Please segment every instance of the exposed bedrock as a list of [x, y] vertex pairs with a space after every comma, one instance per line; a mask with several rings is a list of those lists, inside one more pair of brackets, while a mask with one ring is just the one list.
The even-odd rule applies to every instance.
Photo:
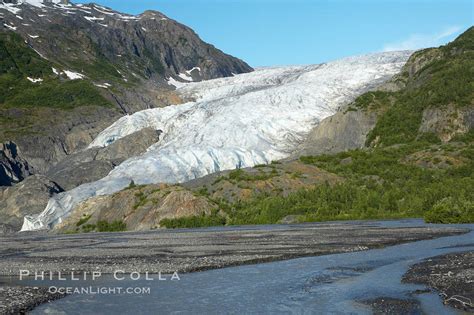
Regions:
[[365, 146], [366, 138], [369, 132], [375, 127], [377, 120], [377, 114], [373, 112], [368, 112], [359, 110], [355, 111], [339, 112], [332, 116], [325, 119], [309, 133], [301, 148], [297, 155], [314, 155], [335, 153], [348, 150], [362, 148]]
[[148, 147], [159, 141], [161, 131], [150, 128], [145, 128], [116, 141], [112, 144], [103, 148], [91, 148], [68, 156], [59, 163], [51, 168], [46, 175], [66, 190], [71, 189], [85, 183], [98, 180], [106, 176], [114, 167], [130, 157], [139, 155], [145, 153]]
[[21, 227], [24, 216], [33, 214], [43, 210], [52, 196], [62, 191], [62, 189], [55, 183], [51, 181], [46, 177], [41, 175], [33, 175], [28, 177], [20, 183], [10, 187], [2, 188], [0, 191], [0, 222], [6, 225], [3, 230], [8, 231], [12, 226], [17, 232]]
[[9, 186], [13, 184], [21, 181], [32, 173], [32, 170], [28, 163], [22, 156], [16, 143], [10, 141], [0, 145], [0, 186]]

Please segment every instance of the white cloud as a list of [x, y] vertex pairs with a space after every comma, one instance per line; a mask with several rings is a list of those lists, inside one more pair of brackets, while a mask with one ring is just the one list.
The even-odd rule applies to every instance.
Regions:
[[412, 34], [406, 39], [396, 42], [389, 43], [383, 46], [383, 51], [411, 50], [423, 48], [432, 47], [438, 46], [443, 44], [450, 40], [452, 36], [460, 32], [463, 29], [459, 26], [450, 26], [436, 33], [428, 34]]

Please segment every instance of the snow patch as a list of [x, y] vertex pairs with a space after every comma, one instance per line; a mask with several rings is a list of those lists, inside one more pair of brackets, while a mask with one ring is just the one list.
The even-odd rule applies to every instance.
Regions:
[[186, 83], [185, 83], [178, 81], [172, 77], [171, 77], [167, 80], [167, 84], [173, 86], [177, 88], [179, 88], [183, 87]]
[[104, 19], [103, 17], [99, 18], [100, 17], [94, 17], [84, 16], [85, 19], [91, 22], [98, 21], [103, 21]]
[[17, 28], [17, 27], [9, 25], [4, 23], [3, 25], [8, 28], [12, 30], [16, 30]]
[[22, 10], [13, 4], [0, 3], [0, 9], [3, 9], [8, 11], [14, 14], [16, 14]]
[[85, 76], [79, 73], [67, 70], [64, 70], [63, 72], [70, 80], [83, 79]]
[[112, 86], [110, 85], [112, 84], [107, 83], [103, 83], [105, 84], [93, 84], [96, 86], [102, 88], [107, 89]]
[[192, 77], [188, 74], [188, 72], [184, 73], [182, 73], [178, 74], [179, 77], [184, 80], [189, 82], [193, 81]]
[[34, 83], [42, 82], [44, 80], [41, 78], [35, 78], [27, 77], [28, 80]]
[[186, 71], [186, 73], [190, 75], [192, 71], [193, 72], [195, 70], [199, 70], [197, 71], [201, 72], [201, 68], [199, 67], [194, 67], [191, 69]]
[[28, 34], [29, 37], [35, 39], [40, 37], [37, 35], [32, 35]]

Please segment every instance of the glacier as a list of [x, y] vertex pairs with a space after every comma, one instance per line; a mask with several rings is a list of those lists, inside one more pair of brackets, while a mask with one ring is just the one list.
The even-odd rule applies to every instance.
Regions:
[[81, 202], [92, 197], [114, 193], [127, 187], [132, 181], [137, 184], [166, 183], [180, 183], [220, 171], [253, 166], [288, 157], [305, 138], [309, 131], [323, 119], [332, 115], [359, 95], [379, 85], [400, 71], [412, 52], [408, 51], [378, 53], [347, 58], [317, 65], [276, 67], [257, 69], [253, 72], [220, 79], [182, 84], [177, 91], [183, 98], [193, 100], [183, 104], [144, 110], [121, 118], [103, 131], [93, 141], [88, 147], [104, 147], [121, 138], [147, 127], [162, 131], [162, 139], [148, 148], [147, 152], [124, 161], [101, 180], [85, 184], [51, 198], [45, 210], [37, 215], [25, 217], [22, 231], [52, 228], [71, 212]]

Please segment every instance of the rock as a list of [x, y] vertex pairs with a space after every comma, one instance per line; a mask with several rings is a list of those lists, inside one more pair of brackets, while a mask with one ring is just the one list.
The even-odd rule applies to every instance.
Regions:
[[29, 215], [41, 212], [45, 208], [50, 197], [62, 191], [62, 189], [55, 183], [51, 181], [47, 177], [40, 175], [33, 175], [28, 177], [20, 183], [10, 187], [0, 190], [0, 222], [10, 225], [17, 231], [20, 229], [25, 215]]
[[448, 142], [457, 135], [465, 134], [474, 128], [474, 106], [463, 108], [458, 108], [454, 106], [447, 106], [443, 108], [429, 108], [423, 111], [422, 121], [419, 130], [422, 133], [434, 133], [444, 142]]
[[469, 313], [474, 312], [474, 287], [472, 284], [474, 281], [474, 252], [468, 251], [466, 252], [454, 253], [432, 257], [414, 265], [406, 272], [402, 279], [402, 282], [409, 283], [424, 284], [438, 291], [443, 299], [445, 304]]
[[130, 157], [139, 155], [145, 153], [148, 147], [159, 141], [161, 131], [150, 128], [145, 128], [116, 141], [110, 145], [104, 148], [93, 148], [70, 155], [65, 158], [47, 172], [47, 176], [57, 183], [67, 191], [82, 184], [98, 180], [106, 176], [114, 167]]
[[[70, 111], [65, 112], [44, 109], [46, 112], [42, 114], [49, 117], [42, 118], [41, 125], [34, 127], [34, 134], [16, 137], [15, 141], [20, 149], [24, 158], [35, 171], [36, 174], [46, 174], [49, 169], [66, 157], [85, 148], [100, 132], [111, 124], [120, 117], [120, 113], [115, 109], [111, 108], [93, 107], [81, 107]], [[25, 111], [24, 116], [30, 113]]]
[[[63, 169], [53, 168], [52, 172], [47, 174], [65, 190], [69, 190], [74, 188], [82, 184], [95, 181], [106, 176], [114, 167], [114, 164], [109, 161], [94, 160], [76, 164], [71, 164]], [[62, 161], [62, 165], [68, 160]]]
[[360, 110], [352, 111], [339, 112], [334, 115], [323, 120], [309, 133], [305, 141], [296, 154], [297, 156], [308, 155], [331, 154], [348, 150], [362, 148], [365, 146], [366, 138], [368, 134], [375, 126], [377, 119], [376, 113], [367, 112]]
[[96, 158], [98, 160], [122, 161], [131, 157], [139, 155], [146, 152], [147, 149], [152, 145], [158, 142], [162, 133], [162, 130], [156, 130], [152, 128], [145, 128], [138, 131], [116, 141], [110, 145], [104, 148], [101, 148], [98, 152]]
[[0, 145], [0, 186], [9, 186], [13, 184], [21, 181], [32, 173], [32, 170], [28, 163], [22, 156], [19, 149], [15, 143], [10, 141]]
[[222, 200], [232, 203], [248, 200], [260, 194], [274, 196], [286, 196], [301, 189], [312, 189], [315, 185], [328, 184], [332, 185], [341, 181], [340, 177], [312, 165], [305, 164], [298, 160], [284, 160], [280, 163], [252, 168], [239, 169], [242, 175], [235, 179], [228, 178], [233, 171], [224, 171], [212, 174], [181, 184], [184, 187], [200, 193], [208, 194], [212, 200]]

